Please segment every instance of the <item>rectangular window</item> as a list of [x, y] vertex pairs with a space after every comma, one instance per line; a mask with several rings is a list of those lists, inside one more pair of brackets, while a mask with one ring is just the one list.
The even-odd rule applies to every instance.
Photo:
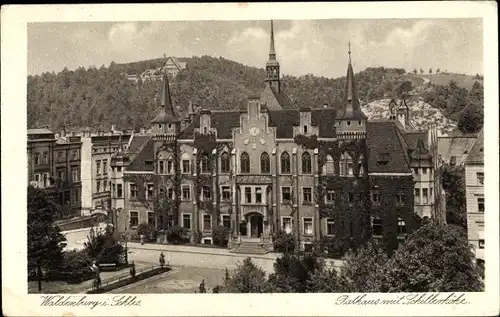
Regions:
[[107, 187], [108, 183], [107, 180], [103, 180], [103, 192], [106, 192], [108, 188]]
[[422, 194], [423, 204], [427, 204], [428, 202], [428, 190], [427, 188], [423, 188], [422, 190]]
[[354, 203], [354, 193], [352, 192], [348, 192], [348, 203]]
[[303, 218], [303, 234], [306, 235], [312, 235], [313, 233], [313, 218], [311, 217], [306, 217], [308, 218]]
[[182, 172], [186, 174], [190, 173], [190, 161], [188, 160], [183, 160], [182, 163]]
[[185, 200], [190, 200], [190, 186], [188, 185], [182, 185], [182, 199]]
[[73, 196], [73, 200], [76, 204], [79, 200], [79, 193], [78, 189], [75, 189], [74, 192]]
[[334, 235], [335, 230], [334, 225], [335, 223], [333, 219], [329, 218], [326, 219], [327, 228], [326, 233], [327, 231], [327, 235]]
[[430, 203], [433, 203], [434, 202], [433, 189], [434, 188], [429, 188], [429, 199]]
[[164, 166], [164, 161], [161, 160], [159, 161], [158, 170], [159, 168], [158, 173], [160, 174], [164, 174], [165, 171]]
[[116, 197], [118, 198], [122, 198], [123, 194], [122, 189], [122, 184], [117, 184], [117, 190]]
[[36, 183], [37, 181], [37, 185], [40, 185], [40, 181], [41, 177], [40, 179], [40, 174], [34, 174], [34, 179]]
[[35, 156], [35, 165], [39, 165], [40, 163], [40, 153], [36, 153]]
[[182, 215], [183, 219], [182, 224], [184, 228], [189, 229], [191, 229], [191, 214], [184, 214]]
[[222, 226], [227, 229], [230, 229], [231, 227], [231, 219], [230, 215], [222, 215]]
[[252, 201], [252, 197], [251, 188], [249, 187], [245, 187], [245, 203], [251, 203]]
[[480, 172], [478, 172], [477, 174], [476, 172], [477, 178], [477, 183], [480, 185], [484, 185], [484, 173]]
[[212, 239], [210, 238], [204, 238], [203, 240], [203, 244], [207, 245], [211, 245], [212, 243]]
[[422, 170], [422, 174], [425, 175], [427, 175], [428, 170], [425, 166]]
[[112, 184], [112, 197], [115, 198], [116, 196], [116, 185], [114, 184]]
[[344, 174], [344, 162], [340, 162], [339, 165], [339, 173], [342, 177]]
[[155, 223], [155, 216], [154, 212], [148, 212], [148, 223], [149, 225], [153, 225], [154, 227]]
[[122, 171], [122, 167], [120, 166], [118, 166], [117, 168], [116, 166], [117, 172], [121, 172]]
[[289, 187], [282, 187], [282, 202], [290, 202], [291, 200], [291, 188]]
[[327, 190], [327, 192], [325, 196], [325, 203], [328, 204], [334, 204], [335, 202], [335, 191], [333, 190]]
[[101, 161], [96, 161], [96, 174], [99, 175], [101, 174]]
[[130, 185], [129, 183], [130, 194], [130, 198], [134, 199], [137, 198], [137, 188], [136, 184], [132, 183]]
[[262, 188], [258, 187], [256, 188], [255, 189], [255, 200], [256, 198], [255, 202], [258, 203], [262, 203]]
[[130, 211], [130, 227], [137, 227], [139, 223], [139, 215], [138, 211]]
[[58, 170], [57, 172], [57, 176], [60, 181], [64, 181], [64, 175], [65, 173], [64, 172], [66, 171], [62, 170]]
[[173, 188], [169, 187], [168, 189], [167, 187], [167, 196], [169, 200], [175, 199], [174, 198], [174, 192]]
[[347, 163], [348, 176], [352, 176], [353, 174], [353, 164], [350, 162]]
[[153, 199], [154, 197], [154, 184], [148, 183], [147, 186], [147, 199]]
[[381, 193], [379, 191], [373, 190], [375, 191], [372, 191], [371, 195], [372, 199], [372, 203], [375, 205], [380, 205], [381, 201]]
[[107, 165], [107, 159], [106, 159], [104, 160], [103, 161], [103, 174], [106, 175], [108, 174]]
[[203, 230], [211, 230], [212, 226], [212, 221], [211, 217], [213, 217], [209, 214], [203, 214]]
[[420, 204], [420, 188], [415, 188], [414, 191], [414, 196], [415, 204]]
[[400, 218], [398, 220], [398, 235], [402, 235], [406, 234], [406, 225], [404, 220]]
[[167, 169], [166, 173], [168, 174], [172, 174], [173, 172], [173, 161], [171, 160], [167, 160]]
[[47, 152], [43, 152], [43, 164], [48, 164], [48, 154]]
[[396, 193], [396, 205], [400, 206], [404, 205], [404, 194], [400, 193]]
[[485, 198], [477, 198], [478, 211], [480, 212], [484, 212], [485, 210]]
[[372, 221], [372, 230], [373, 236], [382, 236], [383, 231], [382, 228], [382, 220], [379, 218], [373, 218]]
[[287, 216], [283, 216], [285, 217], [282, 217], [282, 230], [287, 233], [291, 233], [293, 231], [292, 222], [292, 218]]
[[78, 150], [74, 150], [73, 153], [73, 160], [78, 160], [79, 156], [79, 152]]
[[303, 190], [303, 204], [305, 204], [310, 205], [312, 202], [312, 188], [308, 187], [304, 187]]
[[486, 240], [482, 239], [479, 239], [478, 242], [478, 248], [480, 249], [484, 249], [484, 241]]
[[221, 186], [222, 198], [223, 201], [227, 201], [231, 200], [231, 195], [230, 186]]
[[58, 156], [57, 160], [58, 162], [62, 162], [64, 161], [63, 158], [63, 151], [58, 151], [57, 154], [57, 158]]
[[418, 171], [419, 169], [415, 167], [414, 169], [413, 167], [413, 172], [414, 176], [418, 176]]
[[97, 193], [100, 193], [101, 191], [101, 182], [99, 181], [96, 182], [96, 187]]
[[454, 166], [455, 164], [456, 166], [456, 156], [451, 156], [450, 159], [450, 165]]
[[211, 191], [209, 186], [203, 186], [202, 191], [202, 200], [210, 200], [211, 198]]

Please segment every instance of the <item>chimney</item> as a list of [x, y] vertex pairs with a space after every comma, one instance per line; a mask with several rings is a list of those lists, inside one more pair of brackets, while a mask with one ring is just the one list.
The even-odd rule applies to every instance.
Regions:
[[323, 106], [323, 108], [328, 108], [328, 104], [326, 103], [324, 103]]

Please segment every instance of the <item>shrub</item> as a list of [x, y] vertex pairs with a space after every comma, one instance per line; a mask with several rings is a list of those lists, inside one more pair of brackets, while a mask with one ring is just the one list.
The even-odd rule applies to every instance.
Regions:
[[213, 244], [222, 247], [226, 247], [228, 243], [229, 239], [229, 230], [226, 228], [221, 226], [217, 226], [219, 227], [215, 227], [212, 231], [212, 234]]
[[168, 228], [167, 233], [167, 240], [169, 243], [176, 244], [184, 244], [188, 242], [189, 242], [188, 231], [184, 228], [178, 225], [175, 225]]
[[344, 255], [347, 250], [345, 250], [345, 245], [337, 237], [333, 237], [326, 236], [322, 237], [317, 246], [319, 250], [318, 251], [322, 254], [329, 258], [340, 258]]
[[282, 231], [279, 232], [274, 235], [274, 251], [279, 252], [293, 252], [295, 247], [295, 237], [291, 234], [286, 233]]
[[193, 230], [192, 234], [193, 236], [193, 242], [196, 244], [201, 244], [202, 236], [202, 232], [199, 230]]

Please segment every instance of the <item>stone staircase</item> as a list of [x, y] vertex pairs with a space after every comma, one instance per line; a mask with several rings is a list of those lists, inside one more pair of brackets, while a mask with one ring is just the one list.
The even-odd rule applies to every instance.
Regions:
[[268, 251], [263, 244], [263, 243], [259, 242], [247, 241], [243, 241], [240, 243], [238, 243], [234, 245], [230, 252], [234, 253], [251, 254], [264, 254], [268, 253]]

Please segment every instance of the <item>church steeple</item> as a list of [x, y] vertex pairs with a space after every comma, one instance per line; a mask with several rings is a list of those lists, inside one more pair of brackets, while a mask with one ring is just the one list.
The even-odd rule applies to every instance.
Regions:
[[267, 75], [266, 80], [273, 89], [278, 93], [280, 92], [280, 68], [279, 63], [276, 58], [275, 44], [274, 37], [274, 29], [273, 22], [271, 19], [270, 45], [269, 59], [266, 65], [266, 71]]
[[360, 108], [358, 97], [357, 97], [355, 80], [351, 57], [351, 44], [349, 39], [348, 48], [348, 53], [349, 57], [344, 96], [345, 108], [342, 118], [345, 119], [366, 120], [366, 117]]

